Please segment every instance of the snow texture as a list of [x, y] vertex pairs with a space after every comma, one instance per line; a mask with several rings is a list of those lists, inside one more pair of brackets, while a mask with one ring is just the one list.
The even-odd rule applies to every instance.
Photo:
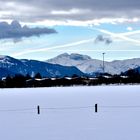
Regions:
[[16, 59], [9, 56], [0, 56], [0, 78], [5, 77], [9, 75], [20, 74], [25, 75], [27, 74], [32, 75], [32, 73], [37, 74], [38, 72], [44, 77], [56, 77], [73, 76], [75, 74], [79, 76], [85, 75], [80, 71], [80, 70], [75, 67], [71, 66], [63, 66], [56, 64], [52, 64], [40, 61], [34, 60], [26, 60], [28, 59], [20, 60]]
[[[0, 139], [5, 140], [140, 140], [140, 127], [139, 123], [140, 119], [140, 107], [139, 109], [140, 101], [140, 86], [132, 86], [106, 86], [84, 87], [75, 87], [55, 88], [51, 88], [9, 89], [0, 89]], [[37, 116], [37, 112], [36, 108], [39, 104], [41, 108], [41, 114]], [[98, 102], [98, 113], [94, 112], [94, 104]], [[125, 108], [122, 107], [114, 108], [110, 106], [130, 106]], [[75, 108], [71, 109], [68, 107], [84, 107], [84, 106], [88, 108]], [[87, 107], [92, 105], [93, 107]], [[65, 107], [70, 109], [64, 109]]]
[[[69, 54], [65, 53], [63, 54], [57, 56], [57, 57], [47, 60], [47, 62], [54, 64], [59, 64], [65, 66], [74, 66], [78, 68], [80, 70], [85, 73], [91, 74], [94, 73], [103, 72], [103, 61], [101, 60], [93, 59], [86, 55], [76, 54]], [[140, 58], [132, 58], [134, 59], [121, 60], [117, 60], [110, 62], [105, 61], [104, 65], [105, 67], [105, 72], [112, 74], [121, 74], [119, 73], [124, 72], [130, 69], [134, 69], [138, 67], [140, 67]]]

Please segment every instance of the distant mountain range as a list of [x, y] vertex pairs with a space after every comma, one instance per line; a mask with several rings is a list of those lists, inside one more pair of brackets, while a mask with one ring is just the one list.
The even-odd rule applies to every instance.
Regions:
[[[97, 73], [102, 73], [103, 71], [103, 63], [101, 60], [93, 59], [90, 57], [86, 55], [76, 54], [69, 54], [66, 53], [59, 55], [56, 57], [43, 62], [43, 61], [32, 60], [22, 59], [16, 59], [9, 56], [4, 56], [0, 55], [0, 78], [5, 77], [9, 75], [21, 74], [24, 75], [29, 74], [30, 76], [34, 76], [35, 74], [40, 73], [42, 77], [61, 77], [68, 76], [70, 77], [74, 75], [82, 76], [86, 75], [94, 75]], [[135, 59], [121, 60], [117, 60], [110, 62], [105, 61], [105, 72], [111, 74], [119, 74], [122, 72], [124, 73], [130, 69], [134, 69], [140, 72], [140, 58], [133, 58]]]
[[[72, 54], [65, 53], [63, 54], [57, 56], [57, 57], [47, 60], [48, 63], [55, 64], [59, 64], [65, 66], [74, 66], [76, 67], [84, 73], [91, 74], [91, 75], [95, 73], [102, 73], [103, 71], [103, 61], [95, 59], [93, 59], [90, 57], [86, 55], [76, 54], [72, 53]], [[105, 71], [106, 73], [115, 74], [121, 74], [119, 73], [124, 72], [130, 69], [134, 69], [140, 67], [140, 58], [135, 58], [133, 59], [121, 60], [117, 60], [110, 62], [105, 61]]]
[[45, 62], [33, 60], [29, 60], [25, 59], [20, 60], [13, 58], [9, 56], [0, 56], [0, 78], [4, 77], [8, 75], [22, 74], [23, 75], [30, 74], [28, 75], [33, 76], [39, 72], [40, 73], [42, 77], [59, 77], [70, 76], [76, 75], [81, 76], [85, 74], [80, 71], [80, 70], [73, 66], [62, 66], [58, 64], [52, 64]]

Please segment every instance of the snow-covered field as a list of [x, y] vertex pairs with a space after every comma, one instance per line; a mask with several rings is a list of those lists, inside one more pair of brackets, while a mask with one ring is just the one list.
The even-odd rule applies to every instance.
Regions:
[[[45, 88], [23, 89], [0, 89], [0, 139], [3, 140], [139, 140], [140, 138], [140, 86], [106, 86], [84, 87], [76, 87], [54, 88]], [[98, 113], [94, 113], [94, 104], [98, 102]], [[41, 108], [41, 114], [37, 116], [37, 112], [36, 108], [39, 104]], [[86, 107], [84, 108], [77, 108], [79, 107]]]

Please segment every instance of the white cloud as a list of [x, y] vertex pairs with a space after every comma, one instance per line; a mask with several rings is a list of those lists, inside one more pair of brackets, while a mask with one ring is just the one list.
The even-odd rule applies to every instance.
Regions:
[[79, 14], [84, 12], [86, 12], [79, 9], [72, 9], [65, 11], [61, 10], [57, 11], [55, 10], [51, 11], [51, 14], [54, 15], [65, 15], [78, 14]]
[[30, 25], [37, 25], [35, 26], [40, 25], [55, 26], [59, 25], [68, 26], [90, 26], [88, 27], [98, 26], [105, 23], [108, 24], [113, 24], [128, 23], [134, 23], [140, 21], [140, 19], [137, 19], [137, 21], [132, 18], [133, 19], [121, 18], [101, 18], [102, 19], [85, 20], [87, 21], [77, 20], [53, 20], [49, 19], [45, 20], [32, 23], [28, 22], [25, 22], [25, 24]]
[[129, 31], [132, 31], [134, 29], [131, 27], [127, 27], [128, 32]]

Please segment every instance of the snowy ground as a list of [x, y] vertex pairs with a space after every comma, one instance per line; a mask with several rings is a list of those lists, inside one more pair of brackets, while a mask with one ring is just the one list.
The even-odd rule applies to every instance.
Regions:
[[[0, 139], [3, 140], [139, 140], [140, 138], [140, 86], [106, 86], [84, 87], [53, 88], [45, 88], [23, 89], [0, 89]], [[94, 106], [95, 103], [98, 103], [99, 107], [98, 113], [94, 113], [94, 108], [87, 106]], [[41, 106], [41, 114], [37, 116], [36, 108], [37, 104]], [[70, 108], [68, 107], [88, 107], [86, 108]], [[115, 108], [110, 106], [120, 106]], [[46, 108], [53, 108], [51, 109], [44, 109]], [[121, 107], [125, 106], [125, 108]], [[17, 110], [22, 109], [24, 110]]]

